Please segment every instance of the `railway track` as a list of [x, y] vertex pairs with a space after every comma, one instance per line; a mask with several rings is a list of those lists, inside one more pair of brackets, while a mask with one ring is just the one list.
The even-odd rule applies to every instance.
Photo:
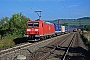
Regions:
[[17, 51], [21, 49], [23, 49], [31, 45], [32, 45], [32, 43], [26, 42], [27, 43], [22, 43], [17, 45], [13, 47], [11, 47], [7, 49], [0, 50], [0, 56], [3, 55], [4, 55]]
[[[75, 35], [74, 33], [71, 37], [70, 39], [70, 36], [67, 40], [66, 38], [66, 41], [63, 42], [63, 44], [61, 44], [62, 42], [58, 45], [60, 46], [58, 47], [54, 50], [53, 54], [52, 54], [45, 60], [65, 60], [71, 46], [73, 42], [73, 40], [75, 36]], [[68, 41], [68, 42], [67, 43], [67, 41]]]
[[[50, 44], [48, 44], [47, 46], [44, 47], [39, 49], [33, 53], [27, 56], [27, 60], [76, 60], [77, 58], [79, 60], [81, 59], [81, 60], [88, 60], [84, 58], [87, 58], [87, 56], [85, 56], [85, 55], [78, 52], [79, 50], [78, 49], [75, 49], [75, 50], [72, 48], [77, 47], [77, 48], [79, 47], [79, 45], [81, 42], [79, 41], [80, 37], [79, 34], [76, 32], [72, 34], [71, 34], [60, 39], [60, 38]], [[72, 57], [71, 56], [69, 56], [70, 50], [74, 51], [73, 50], [76, 51], [77, 53], [75, 53], [74, 52], [72, 53], [73, 54]], [[73, 56], [76, 56], [76, 57], [72, 58]], [[82, 46], [83, 46], [83, 45]], [[73, 47], [72, 46], [73, 46]], [[72, 49], [73, 49], [73, 50]], [[82, 56], [82, 57], [81, 57]]]
[[[12, 53], [19, 50], [24, 49], [34, 44], [37, 44], [38, 42], [34, 42], [30, 43], [28, 42], [24, 42], [26, 43], [21, 43], [11, 47], [5, 49], [1, 49], [0, 52], [0, 56], [5, 55], [11, 53]], [[38, 41], [40, 42], [42, 41]]]
[[[81, 46], [83, 45], [78, 45], [82, 43], [78, 40], [80, 40], [80, 36], [75, 32], [76, 33], [72, 33], [58, 37], [50, 38], [52, 39], [44, 40], [39, 42], [33, 43], [28, 43], [28, 42], [24, 44], [25, 43], [21, 44], [21, 46], [18, 45], [18, 46], [13, 47], [9, 49], [3, 50], [0, 51], [0, 56], [4, 56], [0, 58], [2, 59], [0, 60], [17, 60], [17, 57], [19, 59], [21, 57], [25, 57], [26, 60], [75, 60], [73, 59], [77, 60], [74, 58], [77, 58], [79, 60], [79, 56], [81, 60], [86, 60], [82, 58], [83, 57], [87, 58], [86, 57], [86, 56], [79, 53], [75, 53], [79, 51], [78, 49], [74, 49], [80, 46]], [[7, 57], [3, 55], [5, 55], [10, 55]], [[14, 54], [10, 54], [8, 53], [12, 53], [15, 52]], [[28, 50], [28, 52], [25, 51]], [[12, 59], [11, 57], [12, 55]], [[81, 55], [82, 57], [80, 57]]]
[[[33, 53], [29, 55], [28, 54], [27, 60], [41, 60], [50, 59], [48, 57], [53, 54], [54, 51], [62, 47], [60, 46], [62, 45], [69, 39], [71, 41], [74, 36], [74, 34], [69, 34], [71, 35], [65, 36], [64, 37], [60, 39], [60, 38], [56, 40], [53, 42], [50, 43], [52, 44], [49, 44], [46, 46], [39, 49]], [[70, 39], [70, 37], [71, 37], [71, 38]], [[71, 44], [72, 43], [70, 43], [70, 44]]]
[[[29, 51], [29, 53], [32, 53], [32, 51], [31, 50], [29, 51], [29, 49], [28, 49], [31, 46], [39, 44], [44, 43], [44, 42], [47, 41], [47, 43], [44, 44], [48, 44], [48, 41], [52, 40], [53, 41], [59, 37], [52, 38], [44, 41], [44, 40], [39, 42], [35, 42], [35, 43], [29, 43], [30, 42], [22, 43], [15, 46], [14, 47], [11, 47], [7, 49], [0, 50], [0, 58], [1, 60], [7, 60], [7, 57], [6, 56], [11, 54], [12, 55], [12, 53], [14, 53], [15, 52], [16, 53], [17, 51], [24, 50], [24, 49], [27, 49]], [[12, 59], [13, 60], [14, 57], [11, 58], [11, 57], [9, 57], [10, 58], [9, 60]], [[6, 59], [3, 59], [3, 57], [5, 58], [6, 57]], [[15, 58], [17, 55], [15, 55]], [[19, 54], [19, 55], [21, 55]], [[64, 36], [64, 35], [63, 35]], [[62, 36], [61, 37], [62, 37]], [[32, 48], [31, 48], [32, 49]], [[34, 50], [34, 49], [33, 50]], [[5, 56], [5, 57], [4, 57]]]
[[[85, 46], [80, 38], [80, 35], [77, 33], [75, 33], [75, 34], [71, 41], [70, 42], [66, 42], [62, 45], [59, 47], [61, 48], [59, 48], [54, 51], [53, 52], [46, 60], [90, 60], [89, 53]], [[66, 47], [66, 45], [67, 45], [67, 46]]]
[[83, 46], [81, 41], [83, 40], [80, 39], [80, 35], [77, 33], [74, 40], [70, 50], [69, 51], [68, 55], [66, 59], [67, 60], [90, 60], [89, 53], [87, 49], [83, 43]]

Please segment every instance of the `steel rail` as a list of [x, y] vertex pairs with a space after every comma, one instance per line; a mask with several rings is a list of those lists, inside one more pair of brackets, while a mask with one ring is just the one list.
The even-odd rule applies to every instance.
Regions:
[[75, 37], [75, 33], [74, 35], [68, 46], [68, 47], [61, 59], [61, 60], [65, 60], [67, 54], [72, 44], [74, 39], [73, 38]]
[[47, 53], [41, 58], [38, 59], [42, 60], [46, 59], [49, 55], [50, 57], [50, 53], [51, 54], [56, 50], [54, 49], [59, 48], [57, 47], [61, 45], [71, 37], [69, 36], [75, 36], [71, 34], [72, 35], [70, 35], [64, 40], [59, 44], [56, 46], [51, 50], [49, 50], [51, 51]]
[[0, 56], [3, 55], [5, 55], [13, 52], [14, 51], [20, 50], [21, 49], [32, 44], [33, 43], [26, 43], [22, 44], [19, 44], [17, 47], [17, 45], [14, 47], [3, 50], [0, 51]]

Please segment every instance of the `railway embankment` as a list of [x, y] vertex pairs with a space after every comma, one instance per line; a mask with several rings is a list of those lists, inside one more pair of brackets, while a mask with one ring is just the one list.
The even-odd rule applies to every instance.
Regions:
[[84, 43], [87, 47], [90, 52], [90, 31], [82, 31], [84, 32], [80, 32], [81, 37]]
[[11, 35], [6, 35], [8, 36], [4, 36], [1, 40], [0, 38], [0, 49], [4, 49], [8, 48], [12, 46], [14, 46], [18, 44], [26, 42], [26, 38], [22, 37], [18, 35], [17, 36]]

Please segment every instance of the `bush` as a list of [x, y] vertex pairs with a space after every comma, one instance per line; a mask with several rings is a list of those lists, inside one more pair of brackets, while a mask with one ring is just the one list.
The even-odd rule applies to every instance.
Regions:
[[80, 35], [85, 45], [88, 46], [88, 50], [90, 51], [90, 41], [88, 41], [88, 39], [82, 35]]

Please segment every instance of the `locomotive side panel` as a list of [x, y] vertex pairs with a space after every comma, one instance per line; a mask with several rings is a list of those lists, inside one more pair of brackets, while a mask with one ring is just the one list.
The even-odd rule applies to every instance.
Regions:
[[39, 21], [39, 27], [38, 31], [39, 29], [38, 33], [39, 37], [43, 35], [44, 31], [43, 33], [43, 21]]
[[42, 34], [47, 35], [48, 33], [48, 24], [44, 23], [43, 26], [43, 31], [44, 33]]
[[50, 32], [51, 31], [50, 33], [53, 34], [51, 35], [55, 34], [55, 31], [54, 24], [49, 25], [51, 26]]
[[55, 33], [54, 24], [50, 23], [51, 22], [46, 22], [48, 31], [47, 33], [50, 35], [51, 35]]

